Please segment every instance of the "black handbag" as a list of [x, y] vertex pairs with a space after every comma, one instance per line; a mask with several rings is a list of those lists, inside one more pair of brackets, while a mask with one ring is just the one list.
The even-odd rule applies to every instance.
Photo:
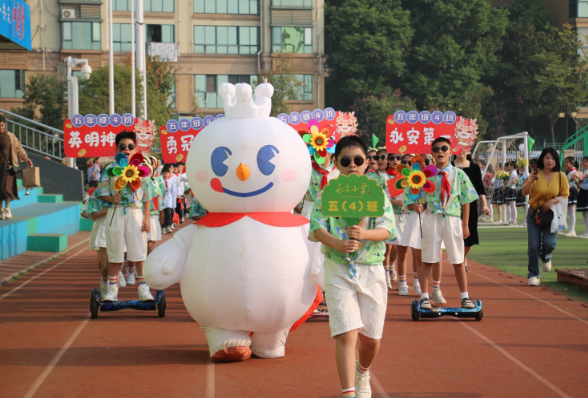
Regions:
[[[11, 166], [7, 167], [8, 174], [15, 175], [22, 171], [21, 170], [18, 166]], [[9, 165], [8, 159], [6, 157], [4, 153], [5, 152], [1, 152], [6, 161], [7, 165]]]
[[531, 217], [535, 220], [536, 225], [541, 228], [543, 228], [551, 225], [554, 217], [554, 213], [551, 209], [545, 213], [541, 208], [538, 209], [530, 208]]

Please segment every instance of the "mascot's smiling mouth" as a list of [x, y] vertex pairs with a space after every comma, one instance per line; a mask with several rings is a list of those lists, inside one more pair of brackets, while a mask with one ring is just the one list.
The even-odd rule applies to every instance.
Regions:
[[273, 182], [268, 183], [266, 186], [256, 191], [243, 193], [232, 191], [223, 187], [222, 184], [218, 178], [213, 178], [210, 183], [212, 189], [217, 192], [224, 193], [232, 196], [239, 197], [250, 197], [258, 195], [264, 193], [273, 187]]

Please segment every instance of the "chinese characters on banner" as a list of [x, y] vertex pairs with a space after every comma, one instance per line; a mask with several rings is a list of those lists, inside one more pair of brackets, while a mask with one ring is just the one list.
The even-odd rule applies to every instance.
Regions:
[[313, 119], [319, 122], [319, 131], [328, 126], [336, 142], [338, 142], [340, 138], [344, 136], [357, 134], [357, 119], [353, 112], [349, 113], [337, 111], [331, 108], [327, 108], [323, 110], [318, 109], [312, 111], [293, 112], [289, 114], [281, 113], [277, 118], [286, 124], [298, 131], [308, 129], [308, 122]]
[[0, 34], [11, 41], [31, 51], [31, 35], [30, 12], [30, 6], [23, 0], [0, 0]]
[[117, 134], [126, 130], [134, 131], [134, 125], [138, 122], [132, 114], [125, 114], [122, 116], [115, 114], [109, 116], [105, 114], [101, 114], [97, 116], [91, 114], [84, 116], [78, 114], [69, 119], [64, 122], [64, 138], [65, 156], [73, 158], [96, 157], [113, 157], [116, 155], [115, 140]]
[[408, 112], [400, 110], [389, 116], [386, 122], [386, 150], [391, 153], [414, 154], [430, 154], [432, 142], [437, 138], [442, 136], [452, 141], [452, 147], [455, 141], [457, 117], [453, 111], [448, 111], [444, 113], [440, 111], [435, 111], [432, 113], [425, 111], [418, 112], [413, 110]]
[[196, 117], [190, 119], [184, 118], [179, 120], [169, 120], [166, 125], [160, 128], [161, 152], [164, 163], [172, 163], [185, 162], [190, 147], [193, 140], [203, 128], [207, 126], [216, 119], [223, 118], [225, 114], [220, 114], [215, 117], [207, 114], [204, 118]]
[[323, 216], [342, 217], [351, 225], [357, 224], [362, 218], [369, 217], [378, 217], [383, 215], [385, 210], [385, 197], [383, 189], [378, 184], [375, 180], [369, 179], [366, 175], [359, 176], [352, 174], [348, 176], [340, 175], [338, 178], [330, 180], [324, 189], [321, 200]]

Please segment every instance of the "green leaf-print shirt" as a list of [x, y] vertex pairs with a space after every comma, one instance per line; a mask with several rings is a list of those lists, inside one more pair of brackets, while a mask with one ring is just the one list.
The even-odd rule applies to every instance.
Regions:
[[[477, 200], [479, 197], [470, 180], [464, 171], [449, 164], [443, 171], [447, 172], [447, 176], [450, 182], [451, 188], [451, 194], [447, 205], [444, 209], [441, 200], [441, 192], [442, 174], [437, 174], [429, 179], [436, 184], [436, 188], [434, 192], [425, 194], [425, 201], [427, 205], [427, 211], [436, 214], [441, 214], [451, 216], [461, 217], [461, 206]], [[417, 202], [405, 196], [405, 202], [408, 198], [408, 204], [413, 204]], [[454, 175], [455, 178], [452, 184], [452, 175]], [[455, 169], [455, 175], [451, 173]]]
[[[305, 201], [315, 202], [318, 196], [321, 191], [321, 184], [323, 175], [319, 172], [312, 168], [311, 174], [311, 178], [306, 196]], [[331, 165], [325, 169], [329, 172], [328, 173], [332, 172], [335, 166], [332, 162]]]
[[[325, 257], [334, 261], [340, 264], [358, 263], [370, 265], [377, 265], [383, 263], [385, 254], [385, 245], [384, 241], [373, 242], [368, 240], [362, 240], [358, 251], [354, 253], [342, 253], [323, 244], [321, 250]], [[337, 217], [326, 217], [322, 215], [321, 199], [322, 191], [315, 203], [311, 216], [310, 229], [310, 239], [316, 241], [313, 232], [321, 228], [326, 230], [337, 239], [344, 240], [349, 239], [346, 229], [349, 226], [344, 219]], [[384, 228], [390, 233], [389, 240], [394, 240], [397, 236], [394, 216], [391, 205], [388, 199], [385, 199], [385, 212], [382, 217], [370, 218], [368, 220], [366, 229]], [[364, 220], [360, 224], [364, 224]]]

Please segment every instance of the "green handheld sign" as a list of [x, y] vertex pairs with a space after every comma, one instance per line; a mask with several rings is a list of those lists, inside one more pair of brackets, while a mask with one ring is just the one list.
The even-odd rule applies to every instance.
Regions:
[[370, 217], [380, 217], [384, 215], [385, 209], [385, 195], [381, 186], [374, 180], [370, 179], [366, 176], [358, 176], [353, 173], [348, 176], [340, 175], [339, 177], [330, 181], [325, 187], [322, 194], [321, 201], [322, 212], [324, 216], [331, 217], [341, 217], [350, 225], [357, 225], [363, 218]]

